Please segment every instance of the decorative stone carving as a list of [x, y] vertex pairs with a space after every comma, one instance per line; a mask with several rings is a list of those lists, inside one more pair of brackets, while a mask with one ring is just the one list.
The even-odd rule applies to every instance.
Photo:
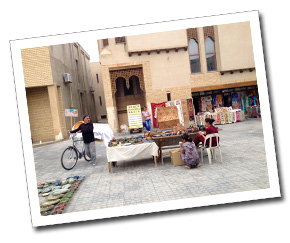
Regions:
[[116, 79], [120, 77], [124, 78], [126, 81], [126, 86], [128, 90], [129, 88], [129, 81], [130, 77], [135, 76], [137, 76], [139, 79], [140, 87], [145, 93], [145, 87], [144, 82], [143, 71], [142, 67], [138, 67], [140, 68], [134, 68], [118, 70], [111, 70], [110, 73], [111, 82], [112, 90], [112, 94], [115, 94], [117, 90], [116, 85]]
[[215, 40], [214, 31], [214, 27], [212, 26], [205, 26], [207, 27], [203, 27], [204, 35], [204, 39], [205, 41], [207, 37], [211, 37], [214, 42]]
[[197, 44], [198, 42], [198, 38], [197, 29], [195, 28], [189, 28], [191, 29], [187, 29], [187, 38], [189, 43], [190, 39], [192, 39], [192, 38], [196, 40]]

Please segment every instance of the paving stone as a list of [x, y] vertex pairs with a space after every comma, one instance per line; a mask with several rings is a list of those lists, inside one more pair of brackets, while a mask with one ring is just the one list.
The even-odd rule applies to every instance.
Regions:
[[265, 151], [261, 119], [247, 119], [247, 121], [224, 125], [220, 125], [221, 147], [223, 159], [223, 163], [220, 162], [219, 152], [216, 159], [210, 166], [206, 155], [204, 161], [198, 169], [187, 170], [182, 166], [172, 166], [170, 156], [164, 157], [164, 166], [159, 160], [156, 168], [154, 162], [150, 156], [124, 162], [120, 161], [117, 166], [113, 168], [113, 173], [108, 173], [108, 164], [106, 158], [106, 149], [103, 143], [96, 143], [97, 163], [95, 167], [88, 163], [84, 159], [80, 159], [75, 167], [69, 171], [64, 170], [60, 163], [60, 157], [64, 149], [73, 143], [69, 140], [33, 148], [37, 181], [61, 179], [76, 175], [85, 176], [85, 178], [65, 209], [64, 213], [77, 212], [113, 207], [117, 207], [156, 202], [231, 193], [269, 188], [268, 172]]

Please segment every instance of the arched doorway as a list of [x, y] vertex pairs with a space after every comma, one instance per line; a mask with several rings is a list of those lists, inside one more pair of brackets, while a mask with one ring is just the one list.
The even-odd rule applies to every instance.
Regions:
[[127, 87], [127, 83], [125, 78], [124, 77], [120, 77], [116, 78], [115, 82], [116, 86], [115, 98], [117, 111], [119, 128], [120, 128], [120, 126], [124, 124], [128, 126], [129, 125], [128, 121], [127, 108], [128, 105], [132, 105], [139, 104], [142, 108], [144, 107], [146, 103], [145, 98], [145, 92], [141, 89], [140, 84], [140, 80], [138, 76], [134, 75], [132, 75], [127, 79], [128, 81], [129, 87]]

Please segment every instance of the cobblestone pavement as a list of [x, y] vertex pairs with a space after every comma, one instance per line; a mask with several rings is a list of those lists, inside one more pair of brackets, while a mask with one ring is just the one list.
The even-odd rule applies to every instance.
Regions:
[[216, 159], [210, 166], [206, 155], [200, 168], [188, 170], [181, 166], [174, 167], [171, 163], [169, 156], [165, 157], [163, 166], [158, 160], [158, 167], [155, 166], [151, 156], [143, 158], [137, 158], [131, 161], [118, 162], [118, 167], [114, 168], [113, 173], [109, 173], [106, 157], [106, 150], [104, 144], [100, 142], [96, 142], [97, 158], [97, 165], [93, 166], [83, 159], [79, 160], [75, 168], [69, 171], [63, 169], [60, 162], [61, 155], [65, 148], [73, 142], [69, 140], [37, 147], [33, 147], [34, 153], [37, 181], [60, 179], [78, 175], [86, 177], [66, 207], [64, 213], [75, 212], [105, 208], [171, 200], [245, 191], [269, 188], [269, 184], [261, 119], [252, 119], [232, 124], [220, 125], [221, 147], [223, 159], [223, 163], [220, 162], [219, 152]]

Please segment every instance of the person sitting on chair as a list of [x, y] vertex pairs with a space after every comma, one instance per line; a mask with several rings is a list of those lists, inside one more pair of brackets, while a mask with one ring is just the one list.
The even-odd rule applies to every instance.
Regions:
[[[204, 144], [205, 136], [209, 134], [218, 133], [218, 132], [217, 128], [213, 126], [213, 122], [216, 120], [210, 118], [206, 118], [205, 121], [205, 125], [206, 129], [205, 133], [204, 131], [200, 131], [198, 135], [195, 137], [194, 142], [196, 146], [197, 147], [198, 147], [200, 143]], [[215, 137], [213, 138], [212, 139], [212, 147], [217, 146], [217, 142]], [[209, 146], [209, 138], [206, 143], [206, 146]]]
[[201, 165], [199, 164], [200, 160], [199, 155], [196, 149], [195, 145], [192, 141], [192, 139], [187, 135], [189, 134], [183, 134], [182, 137], [182, 142], [180, 145], [180, 154], [183, 161], [186, 166], [184, 167], [188, 169], [195, 168], [197, 168]]

